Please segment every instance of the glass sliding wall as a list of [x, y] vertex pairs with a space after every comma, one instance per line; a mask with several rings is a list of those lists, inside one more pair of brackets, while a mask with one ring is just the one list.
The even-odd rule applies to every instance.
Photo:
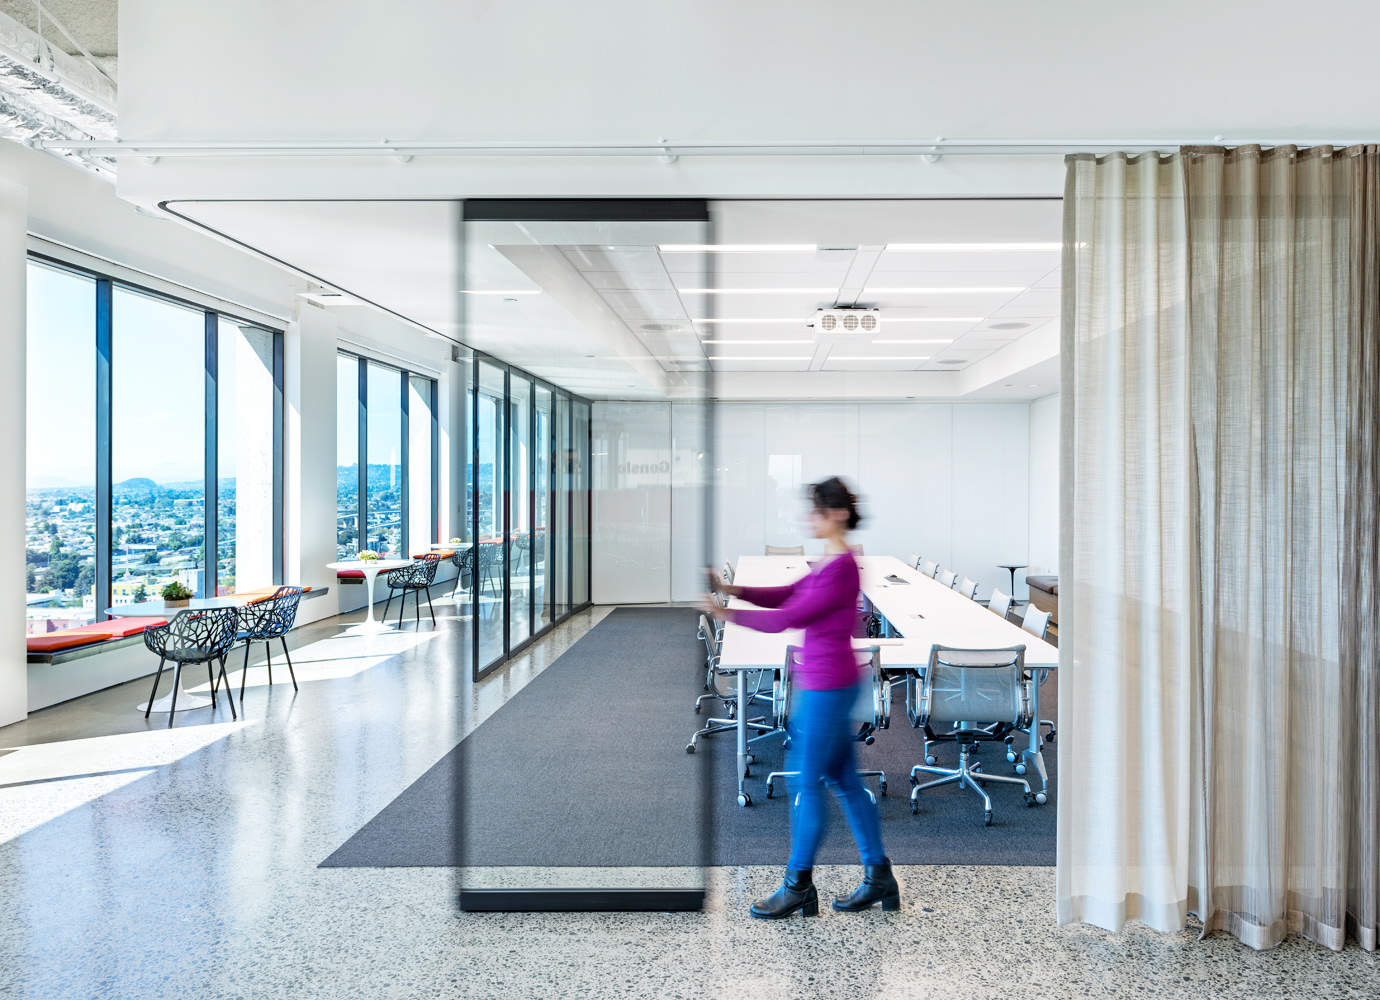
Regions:
[[564, 617], [570, 610], [570, 575], [572, 539], [570, 531], [572, 495], [571, 485], [573, 475], [571, 417], [571, 399], [563, 395], [556, 400], [556, 408], [553, 477], [553, 499], [555, 534], [552, 545], [553, 559], [553, 600], [556, 618]]
[[480, 672], [503, 660], [507, 651], [505, 627], [507, 621], [504, 552], [507, 535], [508, 487], [506, 452], [506, 369], [478, 360], [476, 377], [475, 452], [475, 581], [472, 603], [475, 607], [476, 669]]
[[570, 453], [572, 466], [571, 483], [571, 603], [578, 607], [590, 602], [591, 500], [590, 477], [590, 418], [591, 408], [588, 402], [572, 402], [572, 443]]
[[534, 619], [538, 631], [552, 623], [553, 619], [548, 582], [548, 568], [551, 564], [549, 546], [552, 535], [550, 528], [551, 496], [551, 466], [554, 460], [554, 442], [552, 430], [552, 390], [539, 384], [535, 389], [533, 416], [533, 480], [532, 579]]
[[532, 635], [532, 562], [533, 452], [531, 410], [533, 400], [532, 381], [510, 370], [508, 406], [510, 485], [508, 493], [509, 525], [505, 561], [508, 567], [508, 642], [510, 649], [523, 642]]

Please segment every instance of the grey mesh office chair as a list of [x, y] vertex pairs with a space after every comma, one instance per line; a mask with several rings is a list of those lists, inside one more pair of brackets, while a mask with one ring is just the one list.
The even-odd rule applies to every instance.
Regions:
[[803, 545], [789, 546], [777, 546], [769, 544], [765, 546], [765, 555], [770, 556], [802, 556], [806, 553]]
[[[1022, 627], [1042, 640], [1047, 638], [1051, 613], [1036, 608], [1032, 605], [1027, 605]], [[1031, 683], [1044, 683], [1048, 675], [1047, 671], [1027, 671], [1027, 680]], [[1048, 733], [1041, 738], [1054, 742], [1056, 735], [1056, 727], [1052, 721], [1042, 719], [1039, 726], [1048, 728]], [[1018, 773], [1024, 773], [1022, 768], [1018, 768]]]
[[[705, 615], [701, 615], [698, 634], [706, 643], [707, 683], [709, 694], [698, 697], [695, 706], [696, 715], [701, 711], [702, 702], [706, 700], [721, 700], [726, 710], [727, 718], [707, 718], [706, 726], [695, 732], [686, 748], [687, 753], [694, 754], [699, 738], [723, 731], [736, 731], [738, 711], [745, 711], [756, 701], [763, 698], [761, 687], [764, 675], [773, 671], [758, 671], [748, 677], [748, 706], [738, 705], [736, 673], [719, 669], [722, 633]], [[771, 733], [784, 726], [775, 718], [769, 723], [764, 715], [747, 720], [747, 727], [758, 731], [759, 735]], [[784, 714], [785, 699], [781, 698], [780, 714]], [[771, 697], [774, 713], [777, 714], [775, 699]]]
[[977, 583], [969, 578], [965, 576], [962, 580], [954, 589], [971, 600], [976, 600]]
[[1003, 619], [1007, 619], [1011, 606], [1013, 598], [998, 589], [994, 589], [992, 596], [988, 603], [988, 608]]
[[[866, 655], [871, 674], [870, 692], [871, 696], [871, 718], [863, 723], [855, 739], [867, 745], [873, 745], [876, 731], [889, 728], [891, 700], [891, 682], [882, 669], [879, 646], [859, 648], [855, 650], [861, 657]], [[800, 647], [788, 645], [784, 664], [780, 674], [786, 686], [786, 697], [789, 697], [789, 677], [792, 667], [799, 662]], [[776, 780], [799, 776], [799, 771], [777, 771], [769, 774], [766, 783], [767, 799], [773, 798]], [[857, 773], [864, 777], [878, 777], [881, 796], [887, 795], [887, 783], [885, 771], [876, 769], [860, 769]], [[780, 724], [784, 729], [788, 720], [784, 708], [779, 713]], [[876, 796], [867, 788], [869, 796], [875, 804]], [[789, 739], [786, 744], [789, 749]]]
[[924, 559], [918, 568], [923, 576], [931, 578], [935, 578], [939, 570], [939, 565], [935, 561], [928, 559]]
[[950, 570], [944, 570], [937, 578], [942, 585], [951, 589], [953, 588], [957, 580], [956, 573]]
[[732, 584], [734, 579], [735, 573], [734, 568], [731, 561], [726, 560], [724, 565], [722, 574], [723, 578], [728, 584]]
[[[911, 813], [919, 812], [919, 794], [926, 789], [954, 783], [971, 788], [983, 798], [985, 825], [991, 825], [993, 814], [991, 798], [985, 790], [987, 781], [1022, 785], [1027, 806], [1033, 806], [1037, 801], [1026, 779], [984, 773], [980, 761], [969, 760], [979, 742], [1005, 739], [1007, 732], [1029, 725], [1030, 713], [1024, 676], [1025, 645], [999, 649], [956, 649], [935, 644], [932, 650], [919, 695], [919, 716], [927, 737], [925, 763], [914, 766], [911, 772]], [[958, 768], [938, 768], [928, 751], [930, 742], [951, 741], [958, 744], [960, 752]], [[938, 736], [932, 735], [932, 725], [950, 726], [952, 731]], [[920, 784], [916, 775], [929, 773], [942, 777]]]

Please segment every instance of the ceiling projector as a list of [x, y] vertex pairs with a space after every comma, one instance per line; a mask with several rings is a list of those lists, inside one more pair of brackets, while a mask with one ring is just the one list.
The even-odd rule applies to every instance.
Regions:
[[807, 324], [813, 328], [813, 338], [816, 343], [839, 342], [868, 342], [880, 331], [881, 321], [880, 310], [876, 308], [835, 308], [831, 309], [819, 309]]

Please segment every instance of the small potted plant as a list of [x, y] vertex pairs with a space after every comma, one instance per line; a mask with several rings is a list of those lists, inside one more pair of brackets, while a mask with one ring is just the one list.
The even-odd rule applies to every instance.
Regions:
[[464, 539], [457, 537], [449, 539], [449, 543], [453, 545], [462, 543]]
[[163, 587], [160, 593], [165, 606], [171, 608], [186, 607], [193, 596], [193, 592], [178, 582], [171, 582]]
[[372, 550], [363, 550], [358, 553], [357, 557], [359, 561], [369, 562], [378, 560], [379, 556], [378, 553]]

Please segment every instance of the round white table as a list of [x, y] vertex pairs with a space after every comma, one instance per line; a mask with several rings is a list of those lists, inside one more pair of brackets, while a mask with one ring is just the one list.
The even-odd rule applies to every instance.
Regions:
[[393, 560], [378, 559], [374, 560], [359, 560], [336, 562], [327, 564], [327, 568], [338, 571], [343, 570], [353, 570], [362, 571], [365, 577], [367, 617], [365, 621], [346, 629], [344, 634], [353, 635], [371, 635], [394, 631], [394, 626], [375, 619], [373, 609], [374, 603], [373, 598], [375, 581], [379, 572], [403, 568], [412, 565], [414, 560]]
[[[106, 609], [105, 613], [112, 617], [159, 617], [170, 620], [181, 611], [200, 611], [239, 606], [244, 602], [229, 598], [192, 599], [185, 606], [169, 607], [161, 600], [139, 602], [119, 605]], [[187, 711], [211, 706], [211, 700], [191, 693], [184, 686], [178, 693], [176, 701], [176, 711]], [[166, 713], [171, 710], [173, 700], [171, 690], [169, 694], [152, 702], [151, 709], [148, 702], [138, 704], [137, 711], [142, 712]]]

